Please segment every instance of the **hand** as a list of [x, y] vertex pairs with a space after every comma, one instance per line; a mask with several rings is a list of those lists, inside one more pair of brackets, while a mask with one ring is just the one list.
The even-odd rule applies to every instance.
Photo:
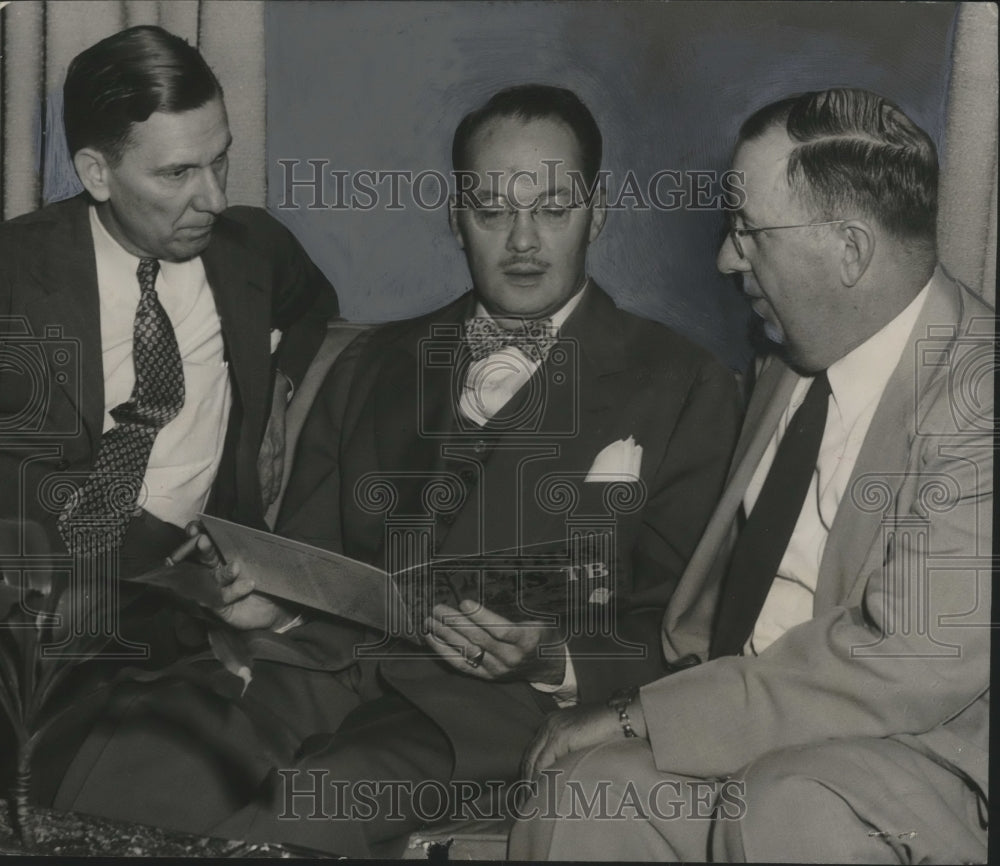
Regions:
[[190, 557], [213, 569], [213, 575], [220, 589], [223, 606], [215, 609], [215, 613], [226, 622], [236, 628], [243, 630], [279, 628], [294, 619], [294, 615], [267, 597], [254, 593], [255, 585], [249, 577], [241, 577], [239, 562], [223, 563], [220, 555], [209, 537], [200, 531], [200, 527], [195, 521], [186, 526], [186, 533], [196, 540], [196, 548]]
[[[424, 623], [428, 644], [443, 660], [462, 673], [490, 681], [524, 681], [557, 685], [562, 682], [565, 674], [565, 653], [555, 646], [561, 639], [557, 628], [534, 622], [514, 623], [469, 600], [460, 602], [459, 611], [446, 605], [436, 605]], [[540, 655], [539, 647], [546, 644], [552, 645], [552, 655]], [[477, 665], [470, 664], [484, 649], [485, 653]]]
[[214, 573], [224, 603], [222, 607], [215, 610], [216, 614], [231, 626], [242, 630], [265, 629], [274, 630], [290, 622], [295, 618], [294, 614], [268, 597], [254, 593], [255, 585], [250, 577], [240, 576], [240, 562], [215, 565]]
[[[617, 712], [602, 704], [589, 704], [556, 711], [548, 716], [525, 753], [522, 763], [522, 774], [525, 779], [531, 779], [540, 771], [549, 767], [565, 754], [609, 741], [623, 739], [623, 732]], [[628, 710], [631, 724], [638, 737], [646, 737], [646, 727], [640, 704], [637, 699], [630, 704]]]
[[263, 506], [265, 510], [274, 502], [280, 492], [283, 473], [286, 439], [286, 418], [288, 399], [291, 383], [279, 370], [276, 374], [271, 410], [258, 457], [257, 465], [262, 494]]

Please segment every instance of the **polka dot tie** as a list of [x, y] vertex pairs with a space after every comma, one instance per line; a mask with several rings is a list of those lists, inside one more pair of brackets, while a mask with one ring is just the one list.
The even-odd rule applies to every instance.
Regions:
[[111, 410], [115, 425], [103, 435], [91, 474], [71, 498], [57, 520], [59, 532], [71, 553], [94, 555], [119, 548], [135, 511], [152, 447], [159, 430], [177, 415], [184, 403], [185, 390], [181, 358], [171, 321], [159, 301], [154, 287], [160, 263], [154, 258], [142, 258], [136, 272], [141, 292], [134, 322], [132, 354], [136, 380], [130, 399]]

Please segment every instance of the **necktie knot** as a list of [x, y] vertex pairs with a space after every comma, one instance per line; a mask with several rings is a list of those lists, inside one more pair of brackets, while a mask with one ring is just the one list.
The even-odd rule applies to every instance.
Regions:
[[142, 295], [154, 290], [156, 278], [159, 270], [159, 263], [157, 259], [153, 258], [141, 258], [136, 272]]
[[556, 333], [551, 318], [523, 320], [519, 327], [510, 329], [501, 327], [494, 319], [487, 317], [473, 317], [465, 321], [465, 336], [473, 361], [477, 361], [508, 347], [517, 348], [533, 361], [540, 363], [544, 361], [556, 340]]

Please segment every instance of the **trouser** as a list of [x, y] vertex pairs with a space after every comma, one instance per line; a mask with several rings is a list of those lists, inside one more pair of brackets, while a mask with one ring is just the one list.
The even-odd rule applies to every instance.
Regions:
[[898, 863], [986, 863], [986, 798], [970, 781], [897, 740], [857, 738], [778, 750], [760, 757], [728, 780], [706, 780], [657, 771], [647, 741], [614, 741], [567, 756], [544, 775], [545, 788], [523, 808], [523, 814], [531, 816], [511, 831], [510, 859], [533, 860]]
[[[172, 682], [152, 689], [147, 683], [118, 688], [110, 709], [75, 759], [56, 798], [57, 807], [189, 832], [255, 841], [287, 842], [332, 853], [356, 857], [399, 854], [410, 831], [452, 817], [448, 804], [439, 809], [438, 798], [452, 799], [455, 763], [452, 743], [432, 719], [381, 679], [377, 663], [360, 663], [336, 674], [260, 661], [255, 667], [254, 680], [241, 699], [231, 692], [236, 679], [207, 663], [220, 689], [218, 694], [189, 682]], [[525, 712], [517, 743], [492, 755], [489, 730], [476, 728], [479, 778], [508, 782], [516, 778], [517, 766], [508, 756], [520, 753], [543, 716]]]

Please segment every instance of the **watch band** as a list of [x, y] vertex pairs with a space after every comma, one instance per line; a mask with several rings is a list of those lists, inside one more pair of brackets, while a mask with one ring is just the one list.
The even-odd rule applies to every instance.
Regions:
[[638, 685], [626, 688], [621, 689], [612, 694], [608, 701], [607, 706], [617, 713], [624, 737], [634, 739], [637, 735], [631, 725], [628, 708], [640, 691]]

